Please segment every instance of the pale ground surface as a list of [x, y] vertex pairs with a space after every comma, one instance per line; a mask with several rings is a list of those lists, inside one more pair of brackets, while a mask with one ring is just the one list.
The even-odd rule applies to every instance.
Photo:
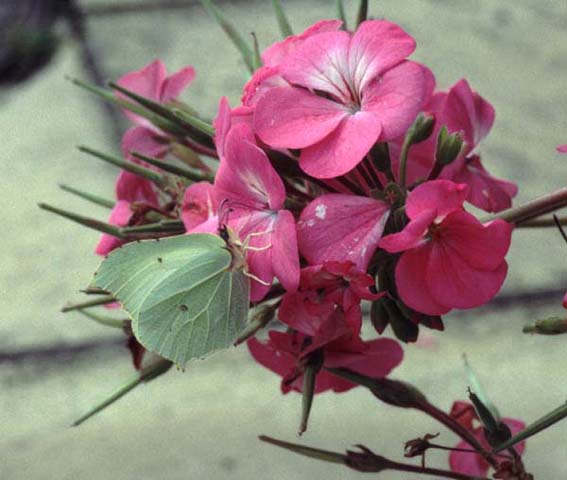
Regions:
[[[79, 429], [68, 429], [70, 422], [132, 375], [126, 352], [109, 346], [75, 357], [0, 365], [0, 479], [244, 479], [363, 478], [360, 474], [294, 456], [259, 443], [255, 436], [262, 433], [296, 442], [300, 396], [279, 396], [277, 377], [252, 363], [244, 349], [222, 353], [181, 373], [175, 372], [135, 392]], [[43, 75], [1, 99], [0, 124], [4, 172], [0, 181], [4, 220], [2, 239], [0, 353], [118, 337], [73, 315], [63, 316], [58, 308], [87, 284], [99, 260], [91, 254], [97, 235], [40, 211], [35, 204], [41, 200], [84, 213], [107, 214], [56, 189], [59, 181], [111, 196], [115, 171], [74, 151], [78, 143], [112, 150], [103, 117], [90, 98], [64, 80], [64, 74], [82, 76], [74, 47], [67, 46]], [[497, 123], [482, 149], [489, 170], [521, 183], [520, 201], [566, 185], [567, 161], [554, 152], [555, 144], [567, 143], [567, 2], [560, 0], [481, 0], [404, 2], [385, 0], [371, 3], [372, 13], [401, 23], [418, 39], [417, 59], [430, 65], [443, 88], [464, 76], [496, 106]], [[560, 404], [567, 396], [564, 367], [567, 357], [564, 338], [523, 337], [519, 330], [530, 319], [560, 312], [560, 298], [554, 305], [526, 310], [483, 311], [480, 317], [457, 315], [446, 319], [447, 332], [432, 336], [434, 348], [407, 347], [406, 360], [394, 376], [413, 382], [442, 408], [450, 408], [451, 399], [463, 398], [466, 386], [460, 355], [466, 351], [503, 415], [531, 420]], [[92, 37], [104, 58], [109, 78], [139, 67], [158, 56], [172, 69], [193, 63], [199, 76], [184, 98], [202, 112], [214, 112], [220, 94], [228, 94], [234, 105], [246, 75], [229, 43], [198, 6], [184, 13], [98, 19], [91, 22]], [[301, 442], [338, 451], [360, 442], [389, 457], [400, 458], [402, 441], [441, 429], [418, 415], [379, 404], [361, 388], [346, 395], [325, 394], [316, 399], [310, 427]], [[565, 247], [554, 230], [543, 233], [517, 231], [510, 256], [511, 269], [505, 290], [567, 286]], [[565, 479], [564, 449], [567, 426], [565, 422], [529, 443], [526, 463], [539, 479]], [[263, 46], [277, 37], [268, 1], [224, 4], [229, 16], [245, 32], [255, 30]], [[332, 16], [334, 1], [285, 2], [297, 32], [317, 19]], [[432, 464], [446, 466], [445, 456], [431, 455]], [[389, 473], [383, 479], [418, 478]], [[451, 444], [454, 438], [443, 431], [442, 443]]]

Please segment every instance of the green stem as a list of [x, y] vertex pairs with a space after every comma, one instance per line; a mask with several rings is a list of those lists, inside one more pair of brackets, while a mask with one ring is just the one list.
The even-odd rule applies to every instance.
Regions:
[[550, 213], [567, 206], [567, 187], [561, 189], [533, 200], [517, 207], [513, 207], [485, 218], [481, 221], [485, 223], [498, 218], [517, 225], [540, 216]]
[[367, 19], [368, 13], [368, 0], [360, 0], [360, 2], [357, 17], [356, 26], [358, 27], [361, 23]]
[[179, 167], [169, 162], [165, 162], [155, 158], [147, 156], [135, 151], [129, 152], [135, 157], [161, 169], [167, 172], [187, 179], [195, 182], [204, 181], [212, 182], [214, 180], [214, 176], [210, 174], [191, 171], [185, 168]]
[[272, 0], [272, 4], [276, 17], [280, 31], [283, 37], [287, 37], [293, 35], [291, 27], [283, 9], [279, 0]]
[[72, 311], [81, 310], [88, 308], [104, 305], [112, 303], [116, 301], [113, 296], [106, 296], [76, 304], [69, 305], [60, 309], [64, 313]]

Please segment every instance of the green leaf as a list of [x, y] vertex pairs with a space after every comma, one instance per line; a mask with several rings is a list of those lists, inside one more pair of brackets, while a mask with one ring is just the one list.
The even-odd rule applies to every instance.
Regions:
[[277, 20], [280, 31], [283, 37], [287, 37], [293, 34], [291, 27], [283, 9], [279, 0], [272, 0], [272, 4]]
[[211, 0], [200, 0], [201, 3], [207, 11], [217, 22], [239, 51], [248, 69], [252, 72], [253, 70], [253, 53], [247, 43], [231, 23], [227, 20], [219, 9], [214, 4]]
[[112, 252], [104, 261], [95, 275], [93, 285], [110, 292], [122, 305], [132, 318], [132, 330], [138, 341], [146, 348], [182, 366], [190, 359], [202, 357], [215, 351], [230, 347], [246, 326], [249, 301], [249, 280], [241, 268], [232, 268], [233, 256], [222, 238], [209, 234], [192, 234], [128, 244]]

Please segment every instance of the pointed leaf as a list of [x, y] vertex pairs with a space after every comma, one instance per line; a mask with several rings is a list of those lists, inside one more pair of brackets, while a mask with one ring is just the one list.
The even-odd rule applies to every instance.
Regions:
[[114, 207], [115, 203], [114, 201], [103, 198], [91, 193], [83, 191], [65, 184], [59, 184], [59, 187], [63, 190], [93, 203], [110, 209]]
[[190, 359], [204, 356], [215, 351], [231, 346], [246, 325], [249, 301], [249, 281], [241, 269], [231, 267], [233, 260], [225, 242], [218, 236], [207, 234], [191, 234], [128, 244], [110, 254], [97, 271], [93, 285], [110, 291], [132, 318], [132, 330], [138, 341], [146, 348], [182, 366]]

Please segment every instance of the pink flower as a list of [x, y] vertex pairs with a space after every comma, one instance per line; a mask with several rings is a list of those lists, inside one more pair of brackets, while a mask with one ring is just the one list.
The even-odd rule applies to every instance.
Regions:
[[562, 304], [565, 309], [567, 309], [567, 293], [566, 291], [564, 298], [563, 297], [563, 302]]
[[[116, 182], [115, 189], [117, 201], [111, 212], [108, 222], [112, 225], [123, 227], [129, 224], [134, 215], [133, 203], [144, 203], [153, 206], [158, 206], [158, 201], [157, 196], [153, 188], [153, 184], [148, 180], [129, 172], [123, 171], [119, 174]], [[116, 248], [125, 243], [125, 241], [107, 234], [102, 234], [99, 242], [94, 252], [99, 255], [106, 255]]]
[[[494, 122], [495, 114], [493, 106], [473, 90], [465, 79], [461, 79], [446, 92], [436, 92], [424, 108], [427, 113], [435, 115], [436, 119], [435, 129], [429, 139], [412, 147], [409, 154], [407, 172], [407, 183], [411, 184], [421, 179], [426, 179], [434, 165], [437, 136], [444, 125], [450, 133], [459, 133], [465, 144], [463, 150], [457, 159], [442, 170], [439, 178], [469, 185], [469, 192], [466, 200], [477, 207], [489, 212], [496, 212], [509, 208], [518, 190], [517, 185], [511, 182], [492, 177], [482, 165], [480, 157], [476, 152], [479, 144], [489, 133]], [[398, 168], [398, 156], [403, 137], [392, 145], [394, 156], [394, 173]]]
[[226, 202], [229, 209], [228, 224], [251, 249], [246, 253], [249, 272], [262, 281], [252, 280], [251, 291], [251, 301], [258, 301], [266, 294], [275, 275], [288, 291], [296, 291], [299, 281], [299, 258], [297, 244], [295, 221], [292, 213], [284, 209], [286, 195], [283, 183], [273, 168], [264, 152], [254, 144], [253, 134], [246, 124], [232, 126], [224, 146], [224, 154], [215, 178], [215, 198], [219, 204]]
[[[451, 451], [449, 458], [450, 469], [455, 472], [477, 477], [486, 477], [490, 466], [488, 462], [481, 455], [474, 453], [455, 451]], [[474, 409], [473, 405], [462, 401], [455, 401], [452, 407], [450, 415], [457, 420], [463, 426], [472, 432], [475, 437], [483, 446], [489, 452], [492, 448], [488, 443], [485, 437], [483, 428]], [[511, 435], [515, 435], [525, 428], [525, 423], [519, 420], [508, 418], [504, 418], [500, 420], [510, 428]], [[521, 456], [525, 448], [525, 441], [518, 443], [514, 448]], [[460, 441], [455, 448], [464, 449], [470, 449], [473, 447], [464, 441]]]
[[[388, 375], [402, 361], [403, 351], [399, 344], [393, 340], [384, 338], [364, 342], [358, 338], [330, 343], [323, 348], [323, 367], [334, 368], [347, 368], [353, 371], [375, 378], [382, 378]], [[254, 338], [250, 339], [247, 343], [250, 352], [255, 360], [262, 365], [282, 377], [281, 389], [284, 394], [293, 391], [301, 392], [302, 388], [305, 357], [306, 353], [313, 352], [309, 349], [311, 342], [310, 337], [298, 332], [286, 333], [274, 331], [270, 331], [268, 342], [261, 342]], [[316, 375], [315, 394], [330, 390], [337, 392], [344, 392], [357, 386], [353, 383], [333, 375], [323, 369]]]
[[504, 258], [510, 246], [512, 226], [504, 221], [496, 220], [484, 225], [461, 207], [469, 191], [466, 185], [458, 184], [445, 180], [437, 180], [424, 183], [408, 194], [405, 210], [410, 221], [401, 232], [388, 235], [381, 239], [379, 246], [390, 253], [404, 252], [398, 262], [395, 272], [395, 280], [399, 296], [406, 305], [415, 310], [430, 315], [442, 315], [454, 308], [472, 308], [486, 303], [498, 293], [506, 277], [507, 264]]
[[[175, 101], [182, 92], [194, 79], [195, 72], [192, 66], [185, 67], [168, 77], [165, 66], [161, 60], [157, 59], [143, 68], [126, 74], [118, 80], [117, 84], [133, 92], [157, 102], [165, 104]], [[128, 158], [130, 151], [137, 151], [149, 156], [161, 157], [167, 152], [169, 144], [168, 138], [148, 120], [125, 109], [124, 114], [136, 125], [128, 130], [125, 134], [122, 141], [122, 151]], [[121, 94], [117, 96], [124, 98]]]
[[422, 106], [426, 95], [428, 73], [424, 73], [426, 68], [404, 59], [415, 50], [415, 41], [399, 27], [387, 21], [364, 21], [354, 34], [344, 31], [333, 31], [316, 34], [304, 40], [285, 56], [278, 68], [280, 74], [291, 86], [270, 88], [259, 98], [254, 115], [254, 129], [263, 142], [277, 148], [301, 149], [300, 166], [306, 173], [319, 178], [331, 178], [345, 174], [356, 166], [365, 156], [376, 142], [391, 140], [401, 135], [409, 126]]
[[389, 213], [389, 206], [384, 202], [366, 197], [344, 194], [329, 194], [318, 197], [303, 210], [298, 223], [298, 239], [300, 251], [310, 264], [322, 264], [330, 261], [351, 261], [358, 270], [365, 272], [369, 262], [380, 241]]
[[563, 144], [565, 145], [560, 145], [556, 147], [557, 151], [560, 153], [567, 153], [567, 144]]
[[213, 126], [215, 130], [215, 135], [214, 140], [217, 152], [221, 159], [224, 155], [224, 146], [230, 129], [235, 125], [243, 123], [251, 127], [252, 123], [252, 118], [253, 108], [244, 106], [238, 107], [231, 109], [227, 97], [222, 97], [220, 101], [217, 115], [213, 122]]

